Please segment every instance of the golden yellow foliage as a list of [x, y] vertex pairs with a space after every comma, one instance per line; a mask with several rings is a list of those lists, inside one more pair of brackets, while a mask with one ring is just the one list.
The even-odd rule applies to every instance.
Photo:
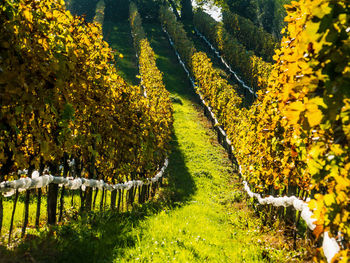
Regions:
[[[166, 138], [169, 138], [169, 130], [156, 129], [156, 124], [163, 123], [165, 127], [169, 120], [169, 112], [152, 117], [148, 100], [142, 96], [140, 87], [129, 86], [116, 72], [113, 52], [103, 39], [101, 25], [88, 23], [78, 17], [73, 17], [65, 8], [63, 0], [47, 0], [39, 1], [19, 0], [10, 0], [1, 3], [0, 14], [0, 77], [1, 101], [0, 160], [1, 178], [13, 174], [18, 170], [34, 166], [38, 168], [40, 163], [61, 163], [64, 153], [83, 163], [89, 177], [104, 177], [107, 181], [131, 178], [144, 178], [151, 175], [157, 170], [168, 150]], [[168, 93], [160, 94], [160, 100], [168, 101]], [[144, 161], [138, 162], [141, 155]]]

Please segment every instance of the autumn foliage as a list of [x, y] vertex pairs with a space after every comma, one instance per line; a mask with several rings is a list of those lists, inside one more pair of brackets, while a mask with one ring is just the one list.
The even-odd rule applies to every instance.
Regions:
[[276, 38], [274, 38], [271, 34], [267, 32], [261, 27], [256, 26], [250, 19], [241, 16], [232, 12], [225, 10], [222, 15], [223, 17], [223, 24], [228, 33], [235, 37], [237, 40], [245, 46], [247, 50], [252, 50], [257, 56], [261, 57], [266, 61], [271, 62], [274, 54], [274, 50], [278, 47], [278, 43]]
[[253, 50], [249, 50], [233, 35], [227, 31], [222, 22], [217, 22], [208, 14], [201, 10], [197, 10], [194, 16], [194, 24], [202, 34], [204, 34], [214, 46], [221, 54], [221, 55], [231, 67], [234, 70], [240, 75], [241, 75], [245, 83], [256, 91], [261, 88], [267, 86], [268, 78], [272, 68], [272, 64], [265, 61], [262, 58], [255, 55]]
[[91, 178], [103, 178], [108, 181], [142, 178], [152, 176], [162, 163], [169, 150], [168, 144], [171, 130], [171, 113], [166, 92], [156, 94], [165, 97], [151, 104], [151, 98], [145, 98], [140, 87], [128, 85], [116, 72], [113, 52], [102, 38], [101, 25], [85, 22], [82, 18], [72, 16], [65, 8], [63, 0], [26, 1], [8, 1], [2, 2], [0, 12], [0, 70], [1, 106], [0, 155], [1, 179], [9, 179], [19, 169], [31, 167], [39, 168], [40, 163], [58, 165], [62, 160], [64, 154], [68, 154], [71, 158], [79, 159], [84, 165], [83, 174]]
[[[279, 49], [274, 57], [276, 61], [266, 85], [258, 92], [259, 97], [249, 110], [240, 109], [233, 91], [218, 80], [216, 86], [204, 85], [216, 76], [213, 70], [206, 70], [209, 59], [197, 52], [192, 58], [192, 72], [197, 82], [199, 92], [203, 94], [224, 127], [233, 145], [235, 155], [241, 167], [242, 175], [256, 191], [268, 195], [296, 195], [302, 198], [310, 197], [309, 207], [313, 210], [318, 232], [328, 231], [330, 235], [338, 240], [341, 250], [333, 259], [333, 262], [349, 262], [350, 176], [350, 133], [350, 92], [349, 36], [350, 6], [348, 1], [319, 0], [317, 1], [303, 0], [287, 6], [287, 27]], [[170, 15], [164, 20], [166, 9], [161, 16], [181, 55], [186, 54], [177, 43], [179, 29], [175, 30], [168, 28]], [[195, 22], [208, 32], [220, 32], [220, 27], [215, 31], [215, 24], [205, 23], [195, 17]], [[217, 47], [224, 42], [216, 42]]]
[[173, 119], [172, 113], [173, 111], [168, 91], [166, 89], [163, 80], [162, 72], [157, 68], [155, 54], [147, 38], [142, 26], [142, 21], [135, 4], [131, 2], [130, 7], [130, 23], [136, 51], [138, 55], [139, 65], [139, 72], [144, 93], [148, 102], [148, 113], [151, 118], [150, 122], [157, 147], [163, 150], [158, 152], [160, 158], [165, 158], [164, 153], [168, 149], [172, 131]]

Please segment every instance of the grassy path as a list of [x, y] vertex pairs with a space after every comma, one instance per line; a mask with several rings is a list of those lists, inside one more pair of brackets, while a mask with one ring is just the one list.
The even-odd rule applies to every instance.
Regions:
[[197, 105], [192, 89], [158, 25], [144, 25], [153, 48], [158, 56], [158, 66], [164, 74], [164, 80], [168, 90], [172, 93], [175, 119], [173, 149], [170, 159], [168, 186], [168, 190], [164, 195], [165, 199], [169, 198], [168, 205], [157, 213], [150, 215], [136, 224], [131, 230], [132, 236], [136, 241], [133, 245], [120, 250], [114, 262], [166, 262], [170, 261], [183, 262], [201, 262], [205, 261], [218, 262], [263, 262], [264, 251], [258, 243], [259, 235], [259, 223], [246, 209], [242, 208], [241, 203], [242, 194], [235, 186], [230, 163], [223, 149], [217, 144], [215, 135]]
[[[113, 49], [117, 51], [116, 58], [116, 62], [118, 74], [124, 78], [129, 84], [134, 85], [138, 85], [139, 81], [136, 77], [138, 74], [137, 62], [136, 53], [134, 49], [132, 37], [130, 33], [130, 27], [129, 23], [125, 22], [114, 23], [110, 21], [105, 21], [103, 27], [104, 37]], [[121, 53], [122, 57], [120, 55]]]

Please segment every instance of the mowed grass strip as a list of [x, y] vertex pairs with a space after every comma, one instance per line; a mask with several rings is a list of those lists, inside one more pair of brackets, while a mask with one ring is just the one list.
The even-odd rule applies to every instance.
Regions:
[[[193, 92], [165, 37], [160, 31], [159, 25], [144, 25], [152, 45], [158, 57], [158, 66], [164, 73], [164, 80], [168, 90], [172, 93], [174, 104], [174, 140], [178, 148], [170, 157], [169, 180], [183, 182], [183, 186], [176, 189], [177, 193], [172, 196], [173, 202], [180, 206], [173, 208], [167, 207], [157, 214], [152, 215], [131, 230], [137, 242], [131, 247], [124, 248], [123, 256], [115, 258], [115, 262], [166, 262], [170, 261], [183, 262], [201, 262], [205, 261], [218, 262], [263, 262], [262, 252], [258, 244], [259, 222], [245, 209], [239, 209], [231, 203], [234, 195], [242, 196], [241, 192], [234, 187], [232, 166], [221, 146], [216, 143], [216, 136], [198, 106]], [[191, 189], [186, 188], [185, 184], [192, 185]], [[178, 165], [186, 168], [178, 169]], [[176, 162], [182, 160], [183, 164]]]
[[[142, 262], [165, 262], [169, 261], [184, 262], [201, 262], [205, 261], [220, 262], [262, 262], [261, 250], [257, 244], [258, 226], [257, 220], [252, 218], [246, 210], [235, 210], [228, 199], [234, 195], [234, 188], [229, 178], [232, 178], [232, 172], [229, 161], [220, 146], [215, 143], [215, 134], [202, 123], [205, 121], [190, 100], [182, 99], [183, 105], [175, 104], [175, 136], [186, 167], [194, 182], [194, 189], [191, 198], [177, 208], [163, 210], [159, 213], [149, 217], [131, 231], [138, 241], [134, 246], [125, 249], [125, 256], [115, 259], [115, 262], [128, 262], [140, 260]], [[177, 171], [176, 165], [170, 165], [169, 170], [169, 176], [174, 177], [180, 181], [183, 175]], [[169, 162], [177, 158], [173, 155]]]
[[103, 25], [103, 31], [105, 40], [109, 43], [110, 47], [114, 49], [116, 52], [115, 58], [117, 62], [115, 62], [118, 74], [126, 80], [129, 84], [134, 85], [138, 85], [140, 81], [136, 76], [138, 75], [138, 62], [136, 56], [136, 52], [134, 48], [132, 37], [130, 32], [130, 26], [128, 22], [121, 22], [117, 23], [109, 21], [105, 21]]

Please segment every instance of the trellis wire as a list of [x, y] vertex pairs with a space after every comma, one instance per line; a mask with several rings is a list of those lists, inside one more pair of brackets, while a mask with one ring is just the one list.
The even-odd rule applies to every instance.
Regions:
[[203, 34], [202, 35], [196, 27], [194, 27], [194, 29], [197, 35], [203, 39], [206, 43], [213, 51], [217, 57], [218, 57], [225, 66], [230, 73], [233, 74], [237, 81], [241, 84], [243, 88], [247, 89], [254, 97], [257, 97], [257, 95], [253, 90], [253, 89], [245, 84], [243, 80], [241, 80], [237, 73], [235, 71], [234, 72], [230, 66], [224, 59], [220, 54], [220, 52], [216, 50], [216, 49]]
[[[310, 230], [314, 230], [317, 226], [313, 223], [317, 220], [314, 218], [312, 218], [313, 214], [308, 207], [308, 203], [301, 200], [294, 196], [286, 197], [288, 196], [280, 197], [276, 197], [270, 196], [262, 198], [260, 194], [254, 193], [251, 191], [246, 181], [243, 181], [245, 191], [246, 191], [249, 197], [258, 199], [259, 204], [263, 205], [270, 204], [276, 207], [288, 207], [293, 206], [297, 210], [301, 212], [301, 216], [304, 220]], [[323, 250], [328, 262], [331, 262], [332, 258], [339, 252], [340, 248], [337, 242], [334, 238], [330, 238], [326, 230], [323, 234], [323, 242], [322, 246]]]
[[12, 181], [7, 181], [0, 183], [0, 192], [6, 197], [12, 196], [18, 190], [19, 192], [28, 190], [33, 189], [42, 188], [49, 185], [50, 183], [57, 184], [62, 187], [63, 186], [71, 190], [76, 190], [80, 188], [85, 191], [86, 187], [98, 188], [98, 189], [102, 190], [102, 189], [110, 191], [119, 190], [128, 190], [135, 186], [149, 185], [149, 184], [157, 182], [163, 175], [169, 163], [168, 159], [165, 159], [164, 165], [158, 173], [152, 178], [147, 178], [146, 181], [138, 180], [134, 180], [122, 183], [114, 184], [110, 184], [106, 183], [102, 180], [88, 179], [83, 178], [63, 177], [56, 176], [50, 175], [39, 176], [34, 178], [27, 177]]

